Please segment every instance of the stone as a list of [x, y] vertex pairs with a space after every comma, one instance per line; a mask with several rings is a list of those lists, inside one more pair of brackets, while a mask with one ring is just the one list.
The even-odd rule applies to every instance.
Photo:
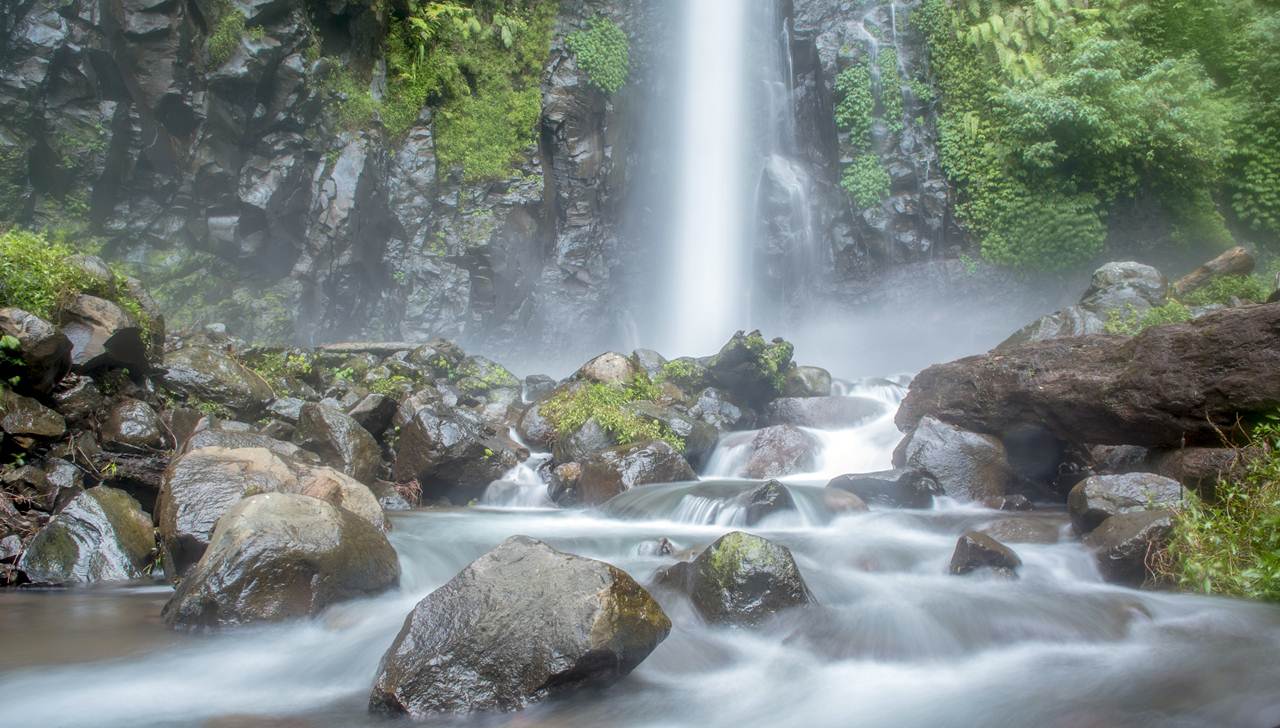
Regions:
[[693, 468], [701, 468], [714, 450], [718, 442], [719, 434], [714, 427], [685, 413], [675, 407], [667, 407], [654, 402], [639, 401], [626, 404], [624, 410], [659, 425], [680, 439], [684, 443], [683, 454]]
[[519, 710], [531, 704], [583, 689], [605, 687], [625, 677], [653, 651], [669, 633], [672, 624], [656, 601], [626, 573], [607, 563], [559, 552], [529, 537], [513, 536], [466, 567], [458, 575], [417, 604], [382, 660], [369, 701], [371, 712], [425, 719], [443, 714]]
[[601, 451], [617, 445], [617, 441], [594, 416], [584, 422], [580, 428], [566, 436], [557, 436], [552, 449], [554, 459], [559, 462], [585, 461]]
[[309, 403], [302, 407], [295, 435], [297, 444], [318, 454], [323, 462], [351, 476], [362, 483], [372, 482], [381, 464], [381, 450], [371, 434], [349, 416], [337, 410], [319, 404]]
[[66, 433], [66, 423], [63, 417], [34, 399], [19, 394], [7, 388], [0, 388], [0, 430], [19, 441], [24, 447], [28, 447], [37, 440], [48, 440], [60, 438]]
[[143, 451], [164, 448], [165, 438], [160, 418], [152, 408], [144, 402], [129, 398], [121, 398], [111, 408], [105, 421], [101, 427], [100, 436], [103, 445], [108, 449], [116, 449], [130, 451]]
[[72, 364], [77, 373], [86, 373], [107, 367], [127, 369], [137, 377], [149, 372], [148, 351], [149, 343], [140, 324], [125, 310], [113, 302], [92, 296], [80, 294], [72, 297], [60, 307], [58, 317], [61, 322], [62, 332], [72, 344]]
[[1103, 334], [1108, 318], [1114, 315], [1135, 315], [1165, 304], [1168, 293], [1168, 284], [1163, 275], [1154, 267], [1134, 262], [1111, 262], [1097, 269], [1093, 275], [1090, 288], [1083, 294], [1078, 304], [1048, 315], [1024, 327], [995, 348], [999, 351], [1023, 344], [1056, 338]]
[[948, 496], [961, 500], [970, 501], [1007, 494], [1015, 484], [1016, 478], [1007, 461], [1004, 445], [997, 438], [964, 430], [926, 416], [898, 447], [894, 455], [894, 466], [907, 467], [921, 471], [934, 479]]
[[58, 383], [72, 370], [72, 343], [50, 323], [21, 309], [7, 307], [0, 309], [0, 335], [15, 337], [18, 342], [18, 351], [9, 353], [11, 358], [15, 353], [21, 360], [20, 364], [13, 363], [11, 359], [0, 367], [0, 372], [6, 381], [15, 376], [19, 378], [14, 387], [23, 392], [44, 395], [50, 394]]
[[392, 471], [393, 479], [401, 484], [417, 480], [425, 498], [447, 497], [456, 502], [465, 503], [482, 496], [489, 483], [499, 479], [517, 463], [516, 455], [501, 443], [494, 432], [470, 412], [439, 406], [422, 407], [401, 430]]
[[853, 396], [815, 396], [801, 398], [784, 397], [773, 400], [762, 410], [762, 423], [768, 425], [790, 425], [829, 430], [845, 429], [859, 426], [888, 412], [884, 404], [872, 399]]
[[992, 496], [982, 499], [981, 505], [986, 508], [1003, 511], [1027, 511], [1033, 509], [1033, 505], [1027, 497], [1021, 494], [1012, 494], [1001, 496]]
[[99, 388], [92, 378], [73, 374], [63, 379], [60, 385], [54, 392], [52, 397], [55, 410], [64, 417], [69, 424], [75, 427], [86, 427], [97, 420], [106, 403]]
[[161, 381], [165, 388], [191, 401], [208, 402], [224, 406], [243, 417], [256, 418], [273, 399], [273, 394], [268, 384], [233, 358], [215, 349], [197, 346], [187, 346], [167, 354]]
[[741, 495], [737, 500], [744, 509], [744, 525], [753, 526], [770, 516], [778, 513], [794, 511], [796, 507], [794, 499], [788, 489], [776, 480], [771, 480]]
[[1016, 571], [1023, 564], [1014, 551], [985, 533], [968, 531], [959, 538], [949, 566], [950, 573], [956, 575], [965, 575], [980, 570], [988, 569], [1003, 576], [1016, 576]]
[[632, 382], [639, 370], [629, 357], [615, 352], [605, 352], [590, 360], [575, 372], [574, 379], [607, 384], [626, 384]]
[[298, 474], [297, 493], [319, 499], [353, 513], [383, 532], [390, 531], [390, 524], [380, 501], [369, 486], [338, 470], [327, 467], [296, 468]]
[[719, 538], [691, 562], [681, 562], [659, 572], [657, 579], [664, 585], [687, 593], [695, 609], [707, 623], [740, 627], [758, 626], [768, 618], [784, 610], [811, 604], [814, 600], [789, 549], [764, 538], [735, 530]]
[[151, 519], [133, 498], [121, 490], [100, 486], [83, 491], [62, 509], [29, 543], [17, 566], [36, 584], [82, 584], [139, 579], [143, 577], [156, 544]]
[[319, 456], [292, 443], [276, 439], [260, 433], [221, 429], [228, 423], [221, 423], [215, 428], [203, 429], [190, 436], [183, 452], [189, 452], [197, 449], [215, 447], [228, 449], [261, 448], [268, 450], [280, 457], [307, 463], [320, 464]]
[[713, 385], [727, 391], [744, 402], [755, 405], [763, 403], [777, 396], [783, 388], [787, 373], [791, 367], [792, 345], [779, 338], [767, 343], [758, 330], [748, 334], [738, 331], [707, 363], [707, 376]]
[[522, 398], [527, 402], [536, 403], [551, 395], [557, 386], [556, 380], [549, 376], [540, 374], [535, 374], [524, 377], [523, 384]]
[[1177, 510], [1190, 496], [1189, 492], [1178, 482], [1169, 478], [1149, 473], [1128, 473], [1130, 474], [1092, 476], [1077, 484], [1070, 492], [1068, 498], [1068, 509], [1073, 526], [1078, 534], [1083, 535], [1090, 532], [1111, 516], [1143, 510]]
[[544, 450], [549, 450], [554, 447], [558, 436], [556, 429], [549, 420], [542, 416], [540, 403], [535, 403], [526, 409], [519, 419], [518, 431], [522, 440], [530, 446]]
[[378, 393], [370, 393], [363, 398], [353, 407], [347, 413], [350, 417], [376, 439], [381, 438], [389, 427], [398, 407], [398, 402], [394, 399]]
[[754, 417], [730, 400], [727, 393], [715, 388], [708, 387], [701, 390], [694, 399], [694, 403], [690, 408], [690, 416], [697, 418], [711, 425], [721, 432], [748, 429], [754, 425]]
[[934, 478], [921, 470], [913, 468], [899, 468], [891, 470], [862, 474], [841, 475], [828, 482], [827, 487], [841, 490], [855, 495], [870, 505], [877, 505], [895, 508], [906, 508], [927, 509], [932, 507], [934, 496], [945, 494], [943, 489]]
[[821, 446], [816, 437], [793, 426], [781, 425], [761, 429], [753, 437], [751, 443], [751, 453], [744, 470], [744, 476], [753, 479], [765, 479], [785, 476], [814, 470], [817, 466], [818, 453]]
[[161, 613], [169, 626], [185, 630], [206, 630], [311, 617], [337, 602], [374, 596], [398, 586], [400, 573], [397, 555], [383, 533], [355, 514], [321, 500], [298, 494], [266, 493], [240, 500], [219, 522], [201, 559], [187, 572]]
[[301, 415], [301, 409], [306, 404], [305, 400], [293, 397], [284, 397], [273, 400], [266, 409], [266, 413], [285, 422], [296, 425]]
[[829, 397], [832, 392], [832, 376], [827, 370], [818, 367], [808, 366], [796, 366], [787, 372], [782, 391], [782, 396], [790, 398], [819, 397]]
[[1057, 519], [1025, 517], [1011, 517], [1001, 519], [980, 527], [977, 531], [1001, 543], [1018, 543], [1051, 544], [1060, 542], [1062, 529], [1066, 521]]
[[1092, 550], [1100, 573], [1108, 581], [1136, 587], [1144, 584], [1153, 576], [1148, 565], [1157, 551], [1162, 548], [1172, 531], [1173, 511], [1156, 509], [1127, 512], [1109, 517], [1084, 537], [1084, 545]]
[[1218, 482], [1223, 479], [1238, 480], [1245, 475], [1250, 459], [1260, 454], [1254, 448], [1189, 447], [1173, 450], [1151, 452], [1148, 457], [1149, 469], [1153, 472], [1178, 481], [1185, 487], [1204, 497], [1212, 497]]
[[590, 505], [598, 505], [631, 488], [657, 483], [693, 481], [698, 478], [685, 459], [667, 443], [659, 440], [618, 446], [603, 450], [582, 462], [576, 485], [580, 502]]

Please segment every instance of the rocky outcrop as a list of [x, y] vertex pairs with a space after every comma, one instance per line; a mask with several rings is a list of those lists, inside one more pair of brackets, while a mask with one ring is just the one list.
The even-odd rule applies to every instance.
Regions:
[[355, 514], [315, 498], [301, 495], [270, 493], [244, 498], [222, 517], [201, 560], [184, 576], [162, 613], [165, 620], [172, 627], [187, 630], [204, 630], [313, 616], [336, 602], [383, 593], [399, 584], [399, 559], [383, 533]]
[[126, 492], [100, 485], [83, 492], [68, 503], [29, 543], [18, 565], [30, 581], [39, 584], [81, 584], [139, 579], [145, 575], [145, 569], [152, 560], [155, 543], [151, 519]]
[[471, 413], [460, 409], [449, 410], [437, 407], [425, 407], [418, 410], [401, 430], [392, 472], [396, 482], [418, 481], [425, 498], [449, 497], [464, 503], [481, 496], [485, 488], [516, 464], [516, 455], [498, 440], [494, 431]]
[[665, 483], [697, 480], [697, 476], [682, 455], [665, 442], [653, 441], [642, 443], [617, 446], [596, 453], [582, 463], [581, 472], [577, 480], [577, 489], [580, 500], [585, 504], [598, 505], [623, 492], [632, 488], [655, 483]]
[[700, 615], [709, 623], [743, 627], [756, 626], [782, 610], [807, 605], [814, 600], [789, 550], [764, 538], [735, 530], [719, 538], [691, 562], [680, 562], [659, 572], [656, 578], [660, 585], [686, 592]]
[[261, 378], [238, 361], [224, 353], [208, 347], [190, 346], [171, 352], [166, 356], [165, 369], [161, 376], [161, 382], [166, 389], [189, 401], [210, 403], [223, 406], [247, 418], [256, 417], [274, 397], [271, 387]]
[[672, 625], [655, 600], [625, 572], [602, 562], [559, 552], [534, 539], [516, 535], [475, 561], [446, 584], [422, 600], [411, 613], [380, 664], [369, 704], [372, 711], [421, 719], [441, 714], [517, 710], [534, 703], [581, 689], [604, 687], [628, 675], [667, 635]]
[[1060, 440], [1078, 443], [1177, 447], [1185, 444], [1219, 444], [1219, 430], [1231, 429], [1240, 417], [1270, 412], [1280, 401], [1280, 382], [1270, 375], [1280, 364], [1280, 305], [1270, 304], [1222, 310], [1185, 324], [1154, 327], [1130, 339], [1102, 335], [1057, 339], [1019, 345], [929, 368], [916, 377], [895, 418], [900, 428], [909, 430], [928, 415], [973, 431], [999, 436], [1025, 426], [1042, 427]]
[[1182, 507], [1191, 496], [1189, 492], [1175, 480], [1157, 475], [1146, 473], [1094, 476], [1086, 479], [1075, 486], [1068, 495], [1068, 508], [1073, 526], [1078, 534], [1087, 534], [1115, 515], [1148, 510], [1176, 510]]
[[935, 481], [946, 495], [963, 500], [980, 500], [987, 497], [1005, 495], [1017, 484], [1017, 478], [1008, 464], [1005, 447], [998, 438], [963, 430], [931, 417], [924, 417], [894, 452], [894, 462], [896, 468], [909, 468], [924, 473]]
[[1027, 325], [1000, 344], [996, 349], [1005, 349], [1021, 344], [1055, 338], [1104, 333], [1107, 320], [1114, 316], [1136, 316], [1165, 303], [1169, 292], [1167, 280], [1160, 271], [1150, 266], [1133, 262], [1110, 262], [1099, 268], [1093, 275], [1090, 286], [1082, 296], [1078, 304], [1045, 316]]

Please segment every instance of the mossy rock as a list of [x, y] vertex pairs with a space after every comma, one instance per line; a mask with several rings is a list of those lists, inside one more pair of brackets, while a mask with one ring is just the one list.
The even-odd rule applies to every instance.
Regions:
[[130, 580], [142, 578], [155, 546], [155, 538], [151, 520], [138, 503], [124, 491], [100, 485], [85, 491], [75, 498], [32, 539], [19, 565], [31, 581], [40, 584], [64, 584]]

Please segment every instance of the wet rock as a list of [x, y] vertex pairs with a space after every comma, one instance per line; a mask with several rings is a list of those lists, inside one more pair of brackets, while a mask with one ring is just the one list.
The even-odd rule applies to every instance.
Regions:
[[760, 429], [751, 441], [752, 452], [745, 467], [744, 477], [756, 479], [766, 479], [811, 471], [816, 468], [820, 442], [812, 435], [793, 426], [782, 425]]
[[898, 447], [894, 454], [894, 466], [917, 469], [932, 477], [948, 496], [966, 501], [979, 500], [988, 497], [1005, 495], [1015, 483], [1015, 476], [1007, 462], [1004, 445], [997, 438], [966, 431], [927, 416], [920, 421], [916, 428]]
[[1065, 443], [1122, 444], [1161, 447], [1220, 444], [1219, 430], [1230, 430], [1241, 416], [1263, 415], [1280, 399], [1280, 381], [1270, 375], [1280, 367], [1280, 306], [1272, 304], [1226, 309], [1184, 324], [1152, 327], [1135, 337], [1089, 336], [1029, 343], [928, 368], [914, 379], [895, 419], [904, 431], [928, 415], [973, 431], [999, 435], [1027, 426], [1040, 426]]
[[64, 584], [130, 580], [142, 577], [155, 545], [151, 519], [127, 493], [117, 489], [100, 486], [85, 491], [70, 502], [32, 539], [18, 565], [32, 582], [40, 584]]
[[388, 481], [376, 480], [369, 488], [384, 512], [396, 512], [412, 510], [416, 506], [416, 502], [411, 502], [401, 490], [395, 484]]
[[986, 534], [974, 531], [968, 531], [959, 538], [949, 566], [950, 573], [957, 575], [964, 575], [983, 569], [989, 569], [1000, 575], [1012, 577], [1016, 576], [1016, 571], [1023, 563], [1013, 550]]
[[150, 406], [136, 399], [122, 398], [112, 406], [100, 431], [101, 441], [106, 448], [130, 451], [141, 451], [163, 448], [165, 439], [160, 418]]
[[204, 347], [190, 346], [168, 353], [161, 381], [165, 388], [190, 400], [213, 403], [225, 406], [244, 417], [253, 418], [260, 414], [273, 397], [270, 387], [263, 380], [234, 359], [219, 351]]
[[1129, 474], [1092, 476], [1077, 484], [1068, 495], [1068, 508], [1073, 526], [1078, 534], [1087, 534], [1111, 516], [1138, 511], [1164, 509], [1177, 510], [1189, 496], [1189, 492], [1178, 482], [1169, 478], [1149, 473], [1131, 473]]
[[296, 425], [301, 415], [301, 410], [307, 401], [293, 397], [284, 397], [272, 401], [266, 409], [266, 413], [285, 422]]
[[667, 363], [667, 359], [658, 352], [650, 349], [635, 349], [631, 355], [631, 359], [635, 366], [646, 373], [652, 379], [657, 379], [662, 372], [664, 367]]
[[538, 402], [549, 396], [554, 391], [557, 386], [557, 382], [551, 376], [536, 374], [525, 377], [523, 384], [522, 398], [528, 402]]
[[771, 480], [756, 488], [741, 495], [737, 500], [744, 508], [744, 523], [748, 526], [754, 526], [767, 517], [782, 512], [794, 511], [796, 506], [790, 491], [778, 481]]
[[21, 358], [21, 365], [15, 365], [9, 360], [0, 371], [5, 381], [18, 376], [17, 384], [12, 385], [20, 391], [44, 395], [52, 392], [54, 388], [71, 370], [72, 343], [50, 323], [32, 314], [17, 308], [0, 308], [0, 335], [13, 336], [19, 343], [18, 351], [10, 353]]
[[922, 509], [931, 508], [934, 496], [943, 494], [942, 487], [924, 471], [912, 468], [900, 468], [863, 474], [851, 474], [839, 476], [828, 482], [827, 487], [839, 489], [855, 495], [869, 504], [897, 508], [915, 508]]
[[636, 550], [636, 554], [640, 556], [669, 556], [675, 553], [676, 549], [674, 545], [669, 539], [663, 537], [658, 539], [645, 541], [637, 545]]
[[80, 469], [63, 459], [51, 459], [47, 461], [10, 468], [0, 472], [0, 481], [4, 491], [33, 508], [50, 513], [56, 513], [84, 490], [84, 476]]
[[779, 338], [767, 343], [758, 330], [747, 334], [738, 331], [707, 364], [707, 375], [714, 385], [729, 392], [734, 396], [750, 404], [761, 404], [777, 396], [783, 389], [787, 372], [791, 367], [792, 345]]
[[789, 550], [764, 538], [735, 530], [719, 538], [691, 562], [682, 562], [658, 573], [659, 582], [687, 593], [699, 614], [709, 623], [736, 626], [755, 626], [782, 610], [811, 604], [814, 600]]
[[348, 411], [348, 415], [375, 438], [380, 438], [390, 426], [397, 409], [398, 404], [396, 400], [378, 393], [372, 393], [367, 395]]
[[489, 483], [499, 479], [517, 463], [516, 455], [497, 439], [494, 433], [469, 412], [431, 406], [420, 409], [401, 431], [393, 468], [393, 479], [398, 482], [418, 481], [424, 497], [432, 499], [442, 497], [464, 503], [480, 497]]
[[1062, 527], [1066, 525], [1066, 520], [1025, 517], [1011, 517], [998, 520], [979, 528], [978, 532], [984, 534], [1001, 543], [1018, 543], [1051, 544], [1059, 542], [1061, 538]]
[[577, 482], [577, 492], [582, 504], [598, 505], [631, 488], [650, 484], [689, 481], [696, 480], [697, 476], [683, 456], [662, 440], [611, 447], [599, 452], [584, 461]]
[[863, 397], [819, 396], [800, 397], [785, 397], [772, 400], [762, 411], [763, 423], [769, 425], [791, 425], [831, 430], [856, 427], [887, 413], [885, 405], [877, 401]]
[[321, 405], [309, 403], [302, 408], [295, 436], [299, 445], [318, 454], [322, 461], [364, 483], [371, 482], [376, 474], [381, 462], [381, 451], [373, 437], [352, 418], [339, 411]]
[[1020, 494], [1012, 494], [1001, 496], [993, 496], [982, 499], [981, 503], [983, 507], [995, 510], [1008, 511], [1027, 511], [1033, 509], [1033, 505], [1029, 499], [1025, 496]]
[[390, 529], [390, 523], [379, 500], [374, 494], [371, 488], [340, 471], [327, 467], [312, 467], [308, 468], [295, 468], [298, 478], [297, 493], [316, 498], [353, 513], [368, 522], [380, 531], [385, 532]]
[[212, 447], [231, 449], [254, 448], [263, 448], [281, 457], [308, 463], [319, 464], [319, 456], [292, 443], [276, 439], [260, 433], [222, 429], [223, 423], [217, 427], [198, 431], [189, 438], [185, 447], [185, 452]]
[[34, 399], [20, 395], [6, 388], [0, 388], [0, 428], [8, 435], [16, 440], [24, 447], [30, 447], [35, 441], [61, 438], [66, 432], [66, 424], [63, 417]]
[[1170, 451], [1157, 451], [1150, 453], [1148, 462], [1150, 471], [1178, 481], [1185, 487], [1205, 497], [1211, 497], [1218, 482], [1223, 479], [1238, 480], [1245, 474], [1250, 459], [1258, 454], [1256, 450], [1249, 448], [1241, 449], [1225, 448], [1189, 447]]
[[553, 447], [558, 437], [556, 429], [549, 420], [542, 416], [540, 402], [527, 408], [522, 415], [518, 426], [518, 430], [522, 440], [530, 446], [544, 450], [548, 450]]
[[355, 514], [315, 498], [294, 494], [270, 493], [248, 497], [235, 505], [218, 523], [204, 555], [184, 577], [162, 612], [167, 625], [183, 630], [204, 630], [262, 622], [275, 622], [314, 616], [332, 604], [351, 599], [373, 596], [395, 587], [399, 580], [399, 560], [383, 533]]
[[1133, 586], [1140, 586], [1151, 577], [1150, 563], [1156, 551], [1162, 547], [1172, 530], [1172, 512], [1168, 510], [1144, 510], [1122, 513], [1107, 518], [1084, 538], [1085, 545], [1093, 551], [1100, 572], [1107, 581]]
[[705, 388], [698, 393], [693, 404], [690, 408], [690, 416], [700, 419], [722, 432], [747, 429], [754, 425], [754, 418], [731, 401], [724, 391], [713, 388]]
[[1147, 448], [1129, 445], [1097, 445], [1088, 449], [1093, 471], [1099, 474], [1121, 474], [1146, 470], [1150, 452]]
[[782, 396], [792, 398], [815, 397], [827, 397], [831, 395], [832, 383], [832, 377], [828, 371], [819, 367], [805, 366], [796, 366], [787, 372], [782, 391]]
[[617, 444], [617, 440], [604, 428], [596, 418], [592, 417], [586, 420], [581, 427], [566, 437], [557, 437], [552, 450], [556, 462], [563, 462], [584, 461], [601, 451]]
[[1078, 304], [1043, 317], [1020, 330], [999, 345], [997, 351], [1023, 344], [1056, 338], [1080, 336], [1103, 333], [1108, 318], [1114, 315], [1127, 315], [1140, 314], [1167, 301], [1168, 285], [1163, 275], [1154, 267], [1132, 262], [1113, 262], [1100, 267], [1093, 275], [1090, 288], [1083, 294]]
[[148, 344], [141, 326], [130, 314], [113, 302], [92, 296], [80, 294], [71, 298], [59, 309], [59, 319], [62, 323], [62, 332], [72, 344], [72, 360], [75, 371], [85, 373], [107, 367], [127, 369], [136, 377], [149, 372]]
[[639, 371], [637, 367], [630, 358], [615, 352], [606, 352], [590, 360], [575, 372], [574, 379], [607, 384], [626, 384], [632, 381]]
[[715, 428], [672, 407], [665, 407], [656, 403], [643, 401], [629, 403], [624, 409], [642, 418], [658, 424], [682, 440], [684, 444], [683, 454], [693, 468], [700, 468], [711, 454], [717, 444], [719, 436]]
[[85, 427], [94, 422], [105, 406], [106, 401], [96, 383], [91, 378], [78, 375], [71, 375], [63, 380], [53, 394], [54, 407], [73, 427]]
[[496, 390], [511, 390], [516, 399], [519, 395], [520, 381], [508, 370], [500, 364], [481, 356], [471, 356], [466, 359], [458, 370], [459, 377], [456, 384], [460, 391], [471, 396], [482, 397], [489, 396]]
[[652, 597], [626, 573], [606, 563], [559, 552], [534, 539], [516, 535], [481, 557], [417, 605], [382, 660], [369, 703], [371, 711], [420, 719], [439, 714], [518, 710], [530, 704], [580, 689], [607, 686], [628, 675], [668, 634], [672, 624]]
[[549, 494], [553, 501], [562, 506], [568, 506], [577, 505], [580, 500], [578, 494], [578, 484], [582, 471], [581, 463], [571, 462], [557, 465], [551, 470], [551, 481], [549, 487]]

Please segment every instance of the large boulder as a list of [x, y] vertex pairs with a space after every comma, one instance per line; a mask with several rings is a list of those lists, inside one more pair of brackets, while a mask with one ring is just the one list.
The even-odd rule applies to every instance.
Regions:
[[161, 381], [165, 387], [191, 401], [206, 402], [224, 406], [247, 418], [254, 418], [261, 413], [273, 398], [272, 390], [264, 380], [231, 357], [215, 349], [199, 346], [188, 346], [167, 354]]
[[811, 604], [814, 600], [789, 550], [785, 547], [761, 537], [738, 531], [723, 535], [691, 562], [680, 562], [660, 571], [657, 577], [658, 583], [687, 593], [699, 614], [709, 623], [736, 626], [755, 626], [782, 610]]
[[915, 378], [895, 418], [900, 429], [909, 430], [928, 415], [973, 431], [1000, 436], [1019, 427], [1040, 426], [1064, 442], [1087, 444], [1127, 444], [1154, 447], [1178, 447], [1187, 444], [1219, 444], [1221, 431], [1229, 430], [1242, 417], [1265, 414], [1280, 406], [1280, 379], [1272, 375], [1280, 366], [1280, 305], [1272, 304], [1221, 310], [1188, 323], [1154, 327], [1131, 339], [1099, 335], [1034, 342], [930, 367]]
[[793, 346], [780, 338], [767, 342], [758, 330], [748, 334], [738, 331], [707, 363], [707, 376], [716, 387], [726, 390], [742, 401], [752, 405], [762, 404], [782, 393], [792, 362]]
[[166, 442], [160, 418], [154, 410], [144, 402], [130, 398], [121, 398], [111, 408], [101, 427], [100, 436], [103, 443], [107, 448], [129, 451], [148, 450], [162, 448]]
[[832, 385], [832, 376], [826, 369], [810, 366], [796, 366], [788, 371], [783, 385], [782, 395], [786, 397], [826, 397], [831, 395]]
[[1004, 446], [998, 438], [963, 430], [931, 417], [925, 417], [898, 447], [894, 455], [894, 466], [918, 470], [933, 478], [948, 496], [962, 500], [973, 501], [1006, 494], [1017, 482], [1016, 476], [1008, 464]]
[[711, 387], [701, 389], [689, 411], [690, 416], [697, 418], [723, 432], [751, 428], [754, 424], [754, 417], [749, 411], [745, 411], [731, 400], [727, 392]]
[[22, 363], [14, 362], [10, 357], [0, 357], [8, 360], [0, 364], [0, 373], [5, 381], [18, 377], [15, 387], [22, 391], [44, 395], [51, 393], [56, 385], [70, 372], [72, 364], [72, 343], [49, 322], [18, 308], [0, 308], [0, 335], [11, 336], [18, 341], [18, 351], [9, 353], [18, 355]]
[[565, 436], [557, 437], [552, 450], [555, 461], [563, 463], [586, 460], [603, 450], [618, 444], [617, 439], [594, 417], [590, 417], [576, 430]]
[[544, 450], [550, 450], [556, 442], [558, 435], [556, 428], [548, 419], [542, 416], [540, 403], [535, 403], [527, 408], [521, 416], [517, 429], [521, 438], [528, 446]]
[[393, 468], [393, 478], [398, 482], [417, 481], [426, 498], [449, 497], [464, 503], [481, 496], [490, 483], [499, 479], [517, 463], [516, 455], [496, 437], [496, 433], [471, 413], [436, 405], [420, 408], [401, 431]]
[[301, 408], [295, 436], [297, 444], [318, 454], [322, 461], [364, 483], [372, 482], [381, 463], [381, 450], [373, 436], [351, 417], [342, 412], [322, 404], [308, 403]]
[[743, 493], [736, 499], [738, 504], [743, 508], [743, 524], [749, 526], [753, 526], [768, 517], [780, 513], [795, 511], [796, 507], [795, 501], [789, 490], [777, 480], [770, 480], [751, 490]]
[[751, 443], [751, 453], [747, 461], [743, 475], [755, 479], [767, 479], [816, 470], [821, 444], [816, 437], [796, 427], [787, 424], [760, 429], [753, 437]]
[[934, 478], [924, 471], [913, 468], [899, 468], [891, 470], [860, 474], [849, 474], [838, 476], [827, 483], [827, 487], [839, 489], [854, 494], [867, 503], [895, 508], [915, 508], [922, 509], [931, 508], [934, 496], [944, 494], [943, 489]]
[[24, 447], [30, 447], [36, 440], [48, 440], [60, 438], [66, 433], [66, 422], [62, 416], [34, 399], [23, 396], [7, 388], [0, 387], [0, 430], [14, 438]]
[[518, 710], [530, 704], [580, 689], [606, 686], [628, 675], [668, 634], [672, 624], [654, 599], [624, 571], [605, 563], [560, 552], [534, 539], [516, 535], [472, 563], [441, 588], [431, 593], [415, 607], [382, 660], [369, 702], [371, 711], [420, 719], [439, 714]]
[[683, 453], [693, 467], [700, 468], [710, 456], [718, 441], [719, 435], [715, 427], [672, 407], [665, 407], [657, 403], [645, 401], [639, 401], [626, 404], [624, 410], [643, 419], [656, 423], [682, 440], [684, 444]]
[[597, 356], [578, 369], [573, 376], [574, 379], [607, 384], [625, 384], [631, 382], [639, 371], [632, 359], [624, 355], [614, 352], [606, 352]]
[[293, 494], [267, 493], [243, 499], [221, 518], [202, 558], [184, 577], [162, 612], [166, 622], [177, 629], [200, 630], [313, 616], [336, 602], [379, 594], [398, 585], [400, 571], [397, 555], [383, 533], [352, 512], [315, 498]]
[[1123, 513], [1109, 517], [1085, 536], [1084, 543], [1094, 554], [1099, 571], [1106, 580], [1131, 586], [1140, 586], [1152, 576], [1150, 565], [1153, 554], [1165, 544], [1172, 530], [1173, 512], [1168, 510], [1144, 510]]
[[1016, 576], [1016, 571], [1023, 564], [1014, 551], [985, 533], [967, 530], [958, 540], [949, 565], [950, 574], [964, 575], [983, 570], [989, 570], [1001, 576]]
[[689, 481], [697, 480], [697, 476], [684, 457], [667, 443], [662, 441], [649, 441], [617, 446], [600, 451], [583, 461], [581, 471], [577, 481], [577, 491], [581, 502], [590, 505], [600, 504], [631, 488], [650, 484]]
[[72, 344], [72, 361], [76, 372], [89, 372], [106, 367], [130, 369], [133, 374], [140, 375], [149, 371], [148, 352], [149, 343], [142, 327], [128, 312], [113, 302], [92, 296], [81, 294], [69, 298], [59, 309], [58, 319], [61, 323], [61, 331]]
[[1145, 463], [1151, 471], [1178, 481], [1185, 487], [1207, 497], [1212, 497], [1217, 483], [1223, 479], [1238, 480], [1245, 475], [1251, 458], [1259, 454], [1255, 448], [1189, 447], [1174, 450], [1149, 452]]
[[368, 522], [379, 530], [385, 532], [390, 529], [390, 524], [380, 500], [370, 487], [342, 472], [328, 467], [297, 468], [297, 493], [320, 499], [351, 512]]
[[1000, 344], [997, 351], [1022, 344], [1050, 339], [1103, 333], [1108, 319], [1114, 315], [1134, 315], [1165, 304], [1169, 287], [1166, 280], [1158, 270], [1148, 265], [1132, 262], [1112, 262], [1104, 265], [1093, 274], [1090, 288], [1084, 293], [1078, 304], [1045, 316], [1027, 325]]
[[82, 492], [67, 504], [29, 543], [18, 565], [32, 582], [39, 584], [68, 584], [131, 580], [143, 577], [155, 546], [154, 532], [151, 519], [133, 498], [123, 491], [99, 485]]
[[856, 427], [888, 412], [883, 403], [868, 398], [852, 396], [812, 396], [808, 397], [786, 397], [773, 400], [763, 410], [763, 425], [791, 425], [831, 430]]
[[1073, 487], [1068, 496], [1068, 509], [1075, 532], [1083, 535], [1098, 527], [1103, 521], [1115, 515], [1139, 511], [1164, 509], [1175, 510], [1181, 508], [1189, 496], [1189, 492], [1178, 482], [1173, 479], [1149, 473], [1130, 473], [1114, 475], [1100, 475], [1087, 478]]
[[260, 433], [224, 429], [218, 426], [201, 429], [189, 436], [184, 447], [184, 452], [211, 447], [230, 449], [257, 448], [267, 449], [278, 456], [310, 464], [319, 464], [320, 460], [318, 455], [293, 443], [276, 439]]

